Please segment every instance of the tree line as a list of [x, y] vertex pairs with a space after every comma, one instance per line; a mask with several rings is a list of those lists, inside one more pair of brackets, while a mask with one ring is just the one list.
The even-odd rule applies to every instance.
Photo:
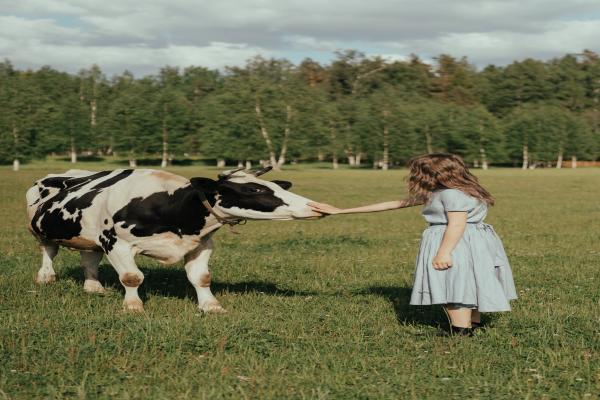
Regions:
[[7, 60], [0, 64], [0, 163], [12, 163], [16, 170], [21, 161], [51, 155], [66, 155], [74, 162], [82, 155], [112, 156], [127, 159], [133, 168], [144, 157], [160, 157], [163, 168], [177, 158], [201, 157], [222, 166], [233, 164], [269, 163], [278, 169], [287, 162], [328, 161], [335, 169], [341, 163], [385, 169], [405, 163], [410, 157], [420, 153], [441, 151], [459, 154], [476, 167], [487, 168], [491, 163], [532, 168], [539, 166], [562, 166], [564, 160], [597, 160], [600, 156], [600, 60], [597, 54], [589, 50], [546, 61], [527, 59], [502, 66], [490, 65], [478, 71], [467, 59], [441, 55], [429, 64], [412, 54], [407, 60], [395, 61], [369, 57], [355, 50], [336, 52], [336, 58], [326, 66], [308, 58], [296, 65], [285, 59], [252, 58], [243, 67], [228, 67], [221, 71], [194, 66], [183, 69], [167, 66], [155, 75], [137, 78], [129, 72], [107, 78], [96, 64], [75, 74], [64, 73], [47, 66], [34, 70], [18, 70]]

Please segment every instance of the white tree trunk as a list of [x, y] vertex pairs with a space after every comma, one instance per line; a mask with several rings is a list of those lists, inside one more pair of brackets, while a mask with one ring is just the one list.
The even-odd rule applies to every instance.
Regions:
[[557, 169], [561, 169], [562, 168], [563, 160], [563, 152], [562, 147], [559, 151], [557, 159], [556, 167]]
[[238, 160], [237, 167], [238, 168], [244, 168], [244, 163], [240, 160]]
[[290, 105], [286, 105], [286, 122], [284, 130], [284, 136], [280, 153], [277, 163], [274, 167], [276, 169], [281, 169], [281, 168], [285, 162], [290, 132], [290, 127], [292, 116], [292, 109]]
[[166, 168], [168, 165], [168, 132], [166, 120], [166, 114], [168, 110], [166, 105], [165, 104], [164, 111], [165, 113], [163, 117], [162, 132], [162, 153], [161, 168]]
[[226, 165], [225, 159], [221, 158], [217, 159], [217, 167], [220, 168], [224, 168]]
[[571, 168], [577, 168], [577, 156], [573, 155], [571, 159]]
[[246, 160], [245, 165], [245, 169], [250, 170], [252, 168], [252, 164], [250, 160]]
[[339, 167], [337, 151], [337, 138], [336, 129], [333, 125], [330, 127], [330, 131], [332, 143], [332, 168], [334, 169], [338, 169]]
[[361, 165], [361, 158], [362, 154], [361, 153], [357, 153], [359, 154], [356, 154], [355, 159], [355, 165], [358, 167], [362, 166]]
[[20, 168], [20, 163], [18, 157], [18, 145], [19, 139], [18, 130], [15, 124], [13, 122], [12, 130], [15, 152], [15, 157], [13, 163], [13, 171], [18, 171]]
[[348, 164], [351, 166], [355, 166], [356, 164], [356, 157], [354, 155], [350, 154], [347, 155], [348, 160]]
[[97, 103], [95, 98], [91, 100], [90, 105], [91, 112], [90, 119], [90, 124], [92, 128], [95, 128], [97, 124]]
[[486, 152], [483, 146], [481, 147], [480, 148], [481, 169], [487, 170], [488, 168], [488, 164]]
[[134, 158], [130, 158], [129, 161], [129, 167], [132, 168], [137, 168], [137, 160]]
[[387, 118], [389, 117], [389, 111], [384, 110], [383, 115], [384, 119], [383, 136], [383, 143], [382, 166], [382, 170], [388, 170], [389, 166], [389, 130], [387, 122]]
[[426, 126], [425, 129], [426, 147], [429, 154], [433, 153], [432, 140], [431, 134], [429, 130], [429, 126]]
[[264, 123], [259, 99], [256, 96], [255, 107], [255, 112], [259, 123], [261, 134], [265, 142], [269, 155], [270, 162], [273, 167], [277, 168], [278, 163], [277, 162], [276, 156], [272, 142], [269, 134]]
[[317, 154], [317, 159], [319, 162], [323, 162], [325, 159], [325, 155], [320, 149]]
[[73, 137], [71, 137], [71, 142], [70, 155], [71, 163], [76, 163], [77, 161], [77, 154], [75, 146], [75, 142]]
[[529, 164], [528, 145], [527, 144], [523, 145], [523, 160], [522, 169], [527, 169], [529, 165]]

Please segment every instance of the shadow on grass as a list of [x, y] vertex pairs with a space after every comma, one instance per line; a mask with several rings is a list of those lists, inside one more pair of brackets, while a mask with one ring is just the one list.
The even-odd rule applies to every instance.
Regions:
[[[402, 325], [423, 325], [446, 329], [449, 324], [445, 314], [440, 306], [413, 306], [409, 304], [411, 292], [411, 287], [389, 286], [372, 286], [352, 292], [356, 295], [379, 295], [388, 301], [394, 310], [398, 323]], [[139, 289], [139, 294], [143, 301], [146, 301], [149, 295], [154, 295], [184, 299], [188, 299], [193, 302], [197, 301], [195, 289], [188, 280], [185, 271], [181, 268], [168, 267], [156, 269], [140, 268], [145, 277], [144, 282]], [[260, 281], [247, 281], [231, 283], [212, 281], [211, 290], [217, 296], [226, 293], [251, 294], [257, 294], [286, 297], [291, 296], [337, 296], [341, 293], [321, 293], [277, 288], [275, 283]], [[108, 264], [101, 264], [99, 269], [101, 282], [104, 286], [125, 293], [123, 288], [114, 269]], [[83, 285], [84, 278], [82, 269], [78, 267], [71, 267], [64, 271], [64, 276], [74, 280]], [[484, 323], [488, 323], [491, 317], [484, 317]]]
[[376, 286], [366, 288], [356, 293], [359, 294], [373, 294], [378, 295], [384, 298], [391, 304], [394, 309], [398, 323], [405, 325], [423, 325], [446, 328], [449, 322], [440, 306], [413, 306], [409, 304], [412, 289], [409, 287], [387, 286]]
[[[148, 295], [154, 295], [186, 299], [196, 302], [197, 298], [196, 291], [189, 281], [183, 268], [166, 267], [161, 269], [154, 269], [140, 268], [144, 275], [144, 282], [139, 288], [140, 297], [143, 301], [147, 300]], [[245, 281], [232, 283], [213, 281], [210, 288], [213, 293], [217, 296], [223, 293], [236, 293], [245, 294], [256, 293], [274, 296], [307, 296], [318, 294], [313, 292], [297, 291], [278, 288], [274, 283], [257, 281]], [[99, 268], [100, 280], [103, 285], [125, 293], [123, 288], [113, 267], [108, 264], [101, 264]], [[64, 272], [64, 276], [74, 280], [83, 285], [84, 279], [82, 267], [71, 267]]]
[[[441, 306], [437, 305], [429, 306], [418, 306], [410, 305], [410, 300], [412, 288], [408, 287], [384, 286], [376, 286], [370, 287], [356, 293], [359, 294], [373, 294], [382, 296], [393, 306], [397, 320], [400, 324], [407, 325], [415, 324], [416, 325], [424, 325], [447, 329], [450, 324]], [[488, 325], [493, 322], [494, 317], [488, 314], [483, 314], [482, 319], [483, 325]]]

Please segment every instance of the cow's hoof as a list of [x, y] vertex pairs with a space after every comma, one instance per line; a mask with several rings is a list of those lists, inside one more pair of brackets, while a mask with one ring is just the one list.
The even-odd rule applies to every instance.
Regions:
[[47, 274], [39, 273], [39, 271], [36, 275], [35, 282], [38, 284], [45, 284], [52, 283], [56, 281], [56, 275], [54, 274]]
[[126, 312], [144, 312], [143, 302], [139, 299], [134, 299], [132, 300], [128, 300], [124, 301], [123, 306], [123, 310]]
[[227, 313], [227, 309], [226, 311], [219, 303], [209, 303], [200, 307], [200, 310], [205, 313], [216, 314], [223, 314]]
[[99, 281], [95, 280], [86, 279], [84, 283], [84, 291], [91, 294], [101, 294], [105, 293], [105, 290], [102, 285]]

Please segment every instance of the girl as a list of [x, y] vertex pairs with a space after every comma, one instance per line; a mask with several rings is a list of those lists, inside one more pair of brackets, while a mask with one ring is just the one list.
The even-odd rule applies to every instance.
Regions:
[[500, 239], [490, 225], [483, 223], [489, 206], [494, 205], [494, 200], [488, 191], [479, 184], [477, 178], [471, 174], [460, 157], [450, 154], [435, 153], [416, 157], [409, 161], [408, 191], [410, 197], [406, 200], [385, 202], [355, 208], [341, 209], [322, 203], [311, 203], [315, 211], [325, 214], [363, 213], [396, 209], [425, 204], [422, 214], [430, 226], [424, 231], [416, 263], [416, 268], [410, 305], [426, 305], [441, 304], [451, 320], [451, 333], [463, 335], [472, 335], [474, 329], [480, 325], [481, 317], [480, 312], [510, 311], [509, 301], [517, 297], [510, 266]]

